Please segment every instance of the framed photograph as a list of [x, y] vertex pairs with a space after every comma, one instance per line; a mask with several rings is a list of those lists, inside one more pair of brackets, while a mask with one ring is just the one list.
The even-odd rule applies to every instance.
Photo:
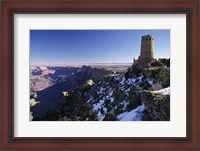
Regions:
[[32, 149], [41, 150], [47, 149], [56, 150], [106, 150], [110, 149], [117, 150], [199, 150], [199, 112], [198, 108], [199, 74], [198, 62], [199, 58], [199, 39], [198, 35], [199, 27], [199, 1], [195, 0], [153, 1], [103, 1], [52, 1], [48, 0], [39, 2], [30, 0], [24, 1], [5, 1], [1, 2], [2, 13], [1, 18], [1, 41], [2, 45], [1, 62], [1, 150], [11, 150]]

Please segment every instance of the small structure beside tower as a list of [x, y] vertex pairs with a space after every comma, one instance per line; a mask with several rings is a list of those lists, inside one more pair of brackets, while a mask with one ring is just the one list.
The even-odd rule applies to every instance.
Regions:
[[134, 58], [134, 65], [135, 65], [142, 69], [148, 66], [151, 62], [155, 61], [154, 56], [154, 37], [151, 35], [144, 35], [143, 37], [142, 35], [141, 42], [141, 48], [140, 55], [136, 61]]

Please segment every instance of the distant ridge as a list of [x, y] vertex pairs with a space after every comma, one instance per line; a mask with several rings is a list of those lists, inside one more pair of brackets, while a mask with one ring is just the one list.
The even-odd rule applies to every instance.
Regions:
[[85, 65], [88, 66], [94, 65], [92, 66], [99, 65], [97, 66], [101, 65], [108, 66], [113, 65], [117, 65], [115, 66], [119, 65], [122, 66], [120, 65], [126, 66], [130, 66], [133, 64], [131, 63], [83, 63], [79, 64], [46, 64], [34, 65], [30, 65], [30, 67], [37, 66], [37, 67], [40, 66], [54, 67], [58, 66], [59, 67], [68, 67], [66, 66], [73, 67], [80, 67]]

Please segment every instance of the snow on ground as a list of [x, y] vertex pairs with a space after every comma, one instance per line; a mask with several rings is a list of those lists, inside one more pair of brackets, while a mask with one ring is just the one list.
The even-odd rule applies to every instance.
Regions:
[[151, 86], [153, 86], [154, 82], [152, 78], [147, 78], [146, 81], [148, 81]]
[[[94, 104], [93, 106], [93, 110], [98, 112], [97, 117], [98, 115], [98, 120], [101, 121], [104, 119], [105, 115], [107, 112], [107, 108], [103, 107], [104, 101], [105, 100], [100, 100], [99, 103]], [[102, 114], [100, 110], [102, 109], [100, 108], [103, 108], [104, 114]]]
[[111, 97], [113, 94], [113, 89], [111, 87], [108, 92], [108, 94], [109, 92], [108, 97]]
[[123, 92], [127, 94], [125, 95], [128, 95], [130, 91], [130, 87]]
[[126, 82], [128, 85], [133, 84], [135, 84], [136, 78], [135, 77], [131, 79], [130, 77]]
[[97, 115], [98, 116], [98, 120], [101, 121], [104, 119], [105, 115], [102, 115], [99, 111]]
[[110, 99], [111, 104], [112, 102], [113, 104], [114, 99], [112, 96]]
[[114, 77], [120, 75], [118, 74], [109, 74], [110, 77]]
[[140, 80], [138, 81], [141, 82], [143, 77], [144, 77], [141, 73], [140, 77], [136, 78]]
[[128, 102], [127, 101], [123, 101], [119, 104], [123, 105], [123, 110], [125, 110], [128, 104]]
[[101, 94], [103, 92], [104, 88], [100, 87], [100, 90], [96, 92], [98, 93], [96, 94]]
[[124, 75], [121, 80], [120, 78], [121, 81], [120, 82], [121, 85], [124, 85], [125, 79]]
[[77, 72], [77, 73], [81, 71], [81, 70], [80, 68]]
[[102, 104], [98, 103], [93, 105], [93, 109], [99, 111], [97, 110], [101, 108], [101, 105]]
[[94, 99], [90, 97], [86, 102], [88, 103]]
[[170, 87], [169, 87], [155, 91], [152, 91], [153, 93], [166, 95], [170, 95]]
[[36, 100], [38, 96], [37, 97], [37, 93], [36, 92], [33, 96]]
[[118, 120], [123, 121], [140, 121], [142, 117], [142, 113], [144, 110], [144, 104], [141, 104], [143, 105], [136, 107], [138, 108], [131, 110], [133, 111], [127, 112], [125, 112], [117, 116]]
[[164, 68], [170, 71], [170, 67], [166, 67]]

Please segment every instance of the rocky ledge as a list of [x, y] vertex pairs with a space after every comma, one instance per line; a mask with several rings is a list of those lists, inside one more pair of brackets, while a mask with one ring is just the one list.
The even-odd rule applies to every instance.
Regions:
[[141, 101], [144, 103], [145, 109], [148, 113], [149, 117], [153, 120], [160, 121], [169, 121], [170, 119], [170, 96], [168, 95], [158, 94], [154, 93], [151, 91], [143, 91], [141, 95]]

